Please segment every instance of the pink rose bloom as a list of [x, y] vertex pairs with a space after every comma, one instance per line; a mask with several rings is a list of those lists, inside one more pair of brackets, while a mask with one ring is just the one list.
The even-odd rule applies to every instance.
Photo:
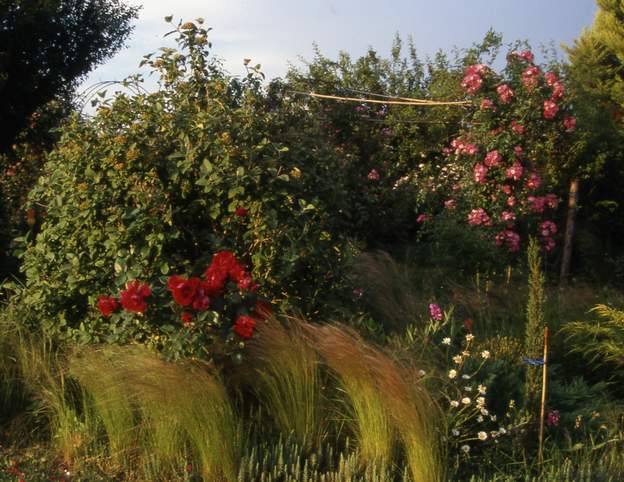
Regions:
[[542, 197], [527, 196], [527, 200], [529, 203], [530, 210], [535, 213], [543, 213], [545, 206], [546, 198]]
[[468, 155], [473, 155], [477, 153], [478, 151], [477, 145], [468, 143], [464, 145], [463, 152], [464, 153]]
[[521, 179], [523, 172], [523, 167], [521, 163], [517, 161], [515, 161], [513, 165], [506, 170], [506, 177], [509, 179], [513, 179], [514, 181], [518, 181]]
[[558, 81], [553, 84], [553, 88], [552, 97], [551, 95], [552, 100], [557, 100], [563, 97], [564, 93], [565, 90], [563, 84]]
[[563, 124], [566, 130], [566, 131], [571, 132], [575, 130], [577, 122], [576, 118], [572, 116], [569, 116], [564, 118]]
[[509, 185], [505, 184], [501, 186], [501, 188], [502, 192], [508, 195], [510, 195], [512, 192], [512, 187]]
[[527, 180], [526, 185], [527, 189], [535, 190], [536, 189], [541, 185], [541, 178], [537, 174], [533, 172], [533, 174], [532, 172]]
[[469, 94], [475, 94], [479, 90], [481, 86], [483, 81], [480, 75], [476, 74], [466, 74], [461, 83], [461, 87]]
[[501, 214], [501, 218], [504, 222], [515, 221], [516, 217], [515, 213], [514, 213], [510, 211], [503, 211]]
[[512, 120], [511, 123], [511, 128], [513, 132], [519, 135], [523, 135], [525, 131], [525, 127], [521, 124], [518, 123], [514, 120]]
[[547, 237], [548, 238], [543, 238], [542, 241], [543, 241], [545, 250], [548, 252], [552, 251], [555, 248], [556, 244], [553, 238]]
[[453, 199], [449, 199], [445, 201], [444, 202], [445, 209], [452, 210], [454, 210], [456, 207], [456, 201]]
[[524, 152], [522, 147], [520, 146], [515, 146], [514, 148], [514, 152], [517, 156], [521, 156], [523, 153]]
[[534, 61], [534, 54], [530, 51], [526, 50], [519, 53], [518, 56], [519, 57], [531, 63]]
[[488, 168], [482, 164], [477, 163], [474, 167], [474, 178], [475, 182], [482, 184], [485, 183], [488, 170]]
[[509, 196], [506, 202], [506, 203], [509, 207], [513, 207], [516, 205], [517, 201], [515, 197], [513, 196]]
[[545, 75], [546, 84], [552, 87], [558, 80], [558, 78], [556, 74], [552, 72], [547, 72]]
[[376, 181], [380, 179], [380, 176], [377, 170], [376, 169], [372, 169], [368, 174], [367, 177], [369, 180]]
[[427, 221], [429, 218], [427, 214], [422, 213], [422, 214], [419, 215], [416, 220], [417, 222], [417, 223], [421, 224]]
[[520, 247], [520, 236], [515, 232], [511, 230], [505, 230], [498, 233], [495, 238], [495, 243], [497, 246], [501, 246], [504, 244], [510, 252], [515, 252], [519, 251]]
[[540, 224], [540, 232], [541, 236], [546, 237], [550, 237], [556, 234], [557, 232], [557, 227], [555, 223], [551, 221], [547, 220]]
[[545, 202], [548, 207], [552, 209], [556, 209], [558, 206], [559, 202], [559, 198], [554, 194], [550, 193], [545, 196]]
[[514, 94], [511, 88], [506, 84], [502, 84], [497, 87], [497, 92], [500, 98], [503, 103], [509, 103], [513, 97], [515, 95]]
[[529, 66], [523, 71], [522, 76], [522, 82], [525, 87], [529, 90], [531, 90], [537, 86], [539, 76], [540, 72], [539, 68], [535, 66]]
[[494, 110], [495, 108], [494, 104], [491, 99], [485, 98], [481, 101], [480, 108], [480, 110]]
[[491, 225], [491, 219], [483, 208], [472, 209], [468, 216], [468, 224], [477, 226], [480, 225], [487, 226]]
[[499, 134], [503, 131], [503, 127], [500, 127], [490, 130], [488, 134], [493, 137], [498, 135]]
[[484, 162], [486, 166], [491, 167], [495, 167], [499, 165], [502, 160], [502, 157], [498, 151], [499, 150], [493, 150], [489, 152], [488, 152], [485, 158]]
[[549, 119], [553, 119], [556, 115], [558, 113], [559, 109], [558, 105], [552, 100], [548, 100], [544, 101], [544, 107], [543, 114], [544, 118]]
[[465, 70], [465, 75], [482, 75], [486, 73], [488, 69], [487, 65], [481, 64], [475, 64], [468, 66]]

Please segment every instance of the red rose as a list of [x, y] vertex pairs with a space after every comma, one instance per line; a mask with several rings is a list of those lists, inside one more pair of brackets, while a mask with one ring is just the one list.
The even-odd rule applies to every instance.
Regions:
[[224, 288], [228, 277], [237, 283], [240, 289], [248, 289], [253, 291], [255, 285], [244, 268], [237, 260], [234, 254], [229, 251], [222, 251], [214, 255], [210, 265], [205, 272], [206, 288], [208, 295], [213, 296], [221, 294]]
[[254, 318], [244, 315], [240, 315], [236, 320], [233, 326], [233, 331], [241, 337], [241, 338], [248, 339], [252, 337], [254, 328], [257, 322]]
[[180, 317], [183, 325], [186, 326], [190, 324], [193, 318], [193, 316], [191, 313], [187, 312], [183, 312]]
[[248, 210], [245, 208], [240, 206], [238, 207], [237, 207], [235, 211], [235, 215], [238, 217], [244, 217], [248, 214]]
[[199, 311], [203, 311], [209, 308], [210, 304], [210, 299], [207, 293], [208, 293], [209, 289], [206, 282], [202, 281], [197, 291], [194, 299], [192, 305], [193, 309]]
[[142, 313], [147, 309], [147, 303], [144, 299], [152, 294], [151, 289], [147, 283], [141, 283], [137, 280], [134, 280], [127, 285], [127, 289], [120, 292], [120, 301], [123, 308], [128, 311]]
[[468, 332], [472, 332], [473, 323], [474, 323], [472, 319], [470, 318], [466, 318], [463, 322], [464, 327]]
[[112, 297], [103, 296], [98, 299], [98, 307], [101, 313], [104, 317], [108, 317], [117, 309], [119, 305], [116, 299]]
[[186, 279], [177, 275], [172, 275], [168, 281], [168, 289], [171, 291], [175, 301], [182, 306], [189, 306], [193, 301], [200, 285], [200, 279], [196, 278]]

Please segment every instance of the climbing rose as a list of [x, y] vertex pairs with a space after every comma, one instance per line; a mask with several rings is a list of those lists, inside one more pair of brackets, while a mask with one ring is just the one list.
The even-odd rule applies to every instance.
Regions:
[[571, 132], [575, 130], [577, 121], [576, 122], [576, 118], [572, 116], [567, 116], [569, 117], [565, 117], [563, 123], [566, 130], [566, 131]]
[[496, 235], [495, 240], [495, 244], [498, 246], [505, 245], [510, 252], [515, 252], [519, 251], [520, 247], [520, 236], [515, 232], [511, 230], [504, 230]]
[[553, 91], [551, 97], [552, 100], [555, 101], [563, 97], [564, 93], [565, 90], [563, 85], [561, 82], [557, 81], [552, 85]]
[[526, 185], [527, 189], [534, 190], [538, 188], [541, 184], [541, 179], [538, 174], [534, 173], [531, 173], [527, 181], [526, 180]]
[[534, 61], [534, 54], [530, 51], [526, 50], [517, 54], [517, 56], [531, 63]]
[[545, 196], [545, 201], [547, 206], [552, 209], [556, 209], [558, 206], [559, 202], [559, 198], [554, 194], [550, 193]]
[[240, 206], [236, 208], [235, 212], [235, 216], [240, 217], [244, 217], [248, 214], [248, 210], [245, 208], [241, 206]]
[[120, 292], [120, 301], [123, 308], [128, 311], [142, 313], [147, 309], [147, 303], [144, 299], [152, 294], [151, 289], [147, 283], [140, 283], [137, 279], [127, 284], [127, 289]]
[[370, 180], [376, 181], [380, 179], [380, 176], [377, 170], [375, 169], [373, 169], [368, 173], [367, 178]]
[[514, 95], [514, 94], [511, 88], [506, 84], [503, 84], [498, 86], [496, 90], [499, 95], [500, 98], [503, 103], [509, 103]]
[[488, 170], [488, 168], [482, 164], [477, 163], [474, 168], [474, 176], [475, 182], [480, 183], [485, 183], [486, 177]]
[[531, 90], [537, 86], [539, 74], [540, 73], [539, 69], [535, 66], [529, 66], [523, 71], [522, 76], [522, 82], [525, 87], [529, 90]]
[[552, 87], [558, 80], [558, 78], [556, 74], [552, 72], [547, 72], [544, 77], [546, 77], [545, 78], [547, 85]]
[[495, 108], [494, 104], [491, 99], [484, 98], [481, 102], [480, 106], [480, 110], [494, 110]]
[[423, 213], [419, 215], [416, 220], [417, 223], [421, 224], [427, 221], [428, 219], [428, 215]]
[[519, 135], [523, 135], [525, 131], [525, 127], [521, 124], [518, 123], [514, 120], [512, 120], [511, 123], [511, 128], [513, 132]]
[[240, 315], [236, 320], [233, 326], [233, 331], [241, 337], [241, 338], [248, 339], [252, 337], [254, 328], [257, 322], [254, 318], [244, 315]]
[[557, 227], [555, 223], [551, 221], [547, 220], [540, 224], [540, 234], [544, 237], [549, 237], [555, 235], [557, 232]]
[[521, 179], [523, 172], [523, 166], [517, 161], [515, 161], [513, 165], [506, 170], [506, 176], [508, 179], [512, 179], [515, 181], [517, 181]]
[[489, 152], [488, 152], [485, 158], [484, 163], [486, 166], [491, 167], [495, 167], [499, 165], [502, 160], [502, 157], [498, 150], [493, 150]]
[[545, 101], [544, 102], [544, 107], [543, 114], [544, 118], [549, 119], [553, 119], [559, 110], [559, 108], [557, 104], [552, 100], [547, 100]]
[[483, 208], [472, 209], [468, 216], [468, 223], [471, 225], [482, 225], [487, 226], [491, 225], [491, 220], [490, 218]]
[[446, 209], [450, 210], [454, 210], [456, 207], [456, 201], [453, 199], [449, 199], [444, 201], [444, 205]]
[[432, 304], [429, 304], [429, 310], [431, 318], [437, 321], [441, 321], [443, 318], [443, 314], [441, 309], [438, 304], [434, 303], [430, 303]]
[[101, 313], [104, 317], [108, 317], [117, 309], [119, 305], [117, 301], [114, 297], [101, 296], [98, 300], [98, 307]]
[[510, 211], [503, 211], [501, 214], [501, 219], [505, 222], [511, 222], [515, 221], [516, 217], [515, 213], [514, 213]]

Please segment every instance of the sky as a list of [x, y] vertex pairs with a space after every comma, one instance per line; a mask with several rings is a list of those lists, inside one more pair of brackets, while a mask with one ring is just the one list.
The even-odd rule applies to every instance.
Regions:
[[595, 0], [388, 0], [384, 2], [365, 0], [126, 0], [129, 4], [142, 6], [135, 28], [124, 49], [91, 73], [82, 84], [80, 91], [100, 81], [119, 80], [141, 71], [138, 66], [142, 56], [172, 42], [163, 38], [169, 27], [163, 20], [168, 15], [187, 21], [201, 16], [212, 29], [210, 37], [215, 54], [223, 58], [225, 67], [233, 76], [244, 73], [243, 58], [251, 58], [253, 65], [259, 62], [268, 78], [285, 75], [290, 63], [297, 65], [300, 58], [312, 59], [314, 42], [325, 56], [332, 58], [342, 49], [355, 57], [364, 53], [368, 47], [373, 47], [385, 57], [389, 54], [394, 35], [398, 33], [405, 39], [411, 35], [419, 54], [423, 58], [440, 50], [449, 51], [454, 47], [467, 47], [481, 39], [490, 27], [504, 35], [504, 41], [529, 40], [537, 52], [540, 45], [553, 45], [558, 48], [562, 43], [570, 45], [583, 29], [591, 25], [596, 9]]

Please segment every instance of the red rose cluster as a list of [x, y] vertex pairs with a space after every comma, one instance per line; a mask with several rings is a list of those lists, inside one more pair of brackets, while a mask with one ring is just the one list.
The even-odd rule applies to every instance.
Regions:
[[[196, 277], [187, 278], [177, 275], [173, 275], [168, 279], [167, 288], [171, 293], [175, 302], [186, 310], [181, 315], [181, 321], [185, 326], [190, 324], [193, 318], [193, 314], [187, 310], [198, 312], [210, 309], [212, 299], [223, 296], [228, 281], [234, 282], [240, 290], [254, 293], [258, 287], [244, 267], [231, 251], [221, 251], [214, 255], [202, 278]], [[127, 284], [127, 289], [120, 292], [119, 301], [113, 297], [103, 296], [98, 299], [98, 309], [104, 317], [108, 317], [118, 309], [120, 305], [124, 310], [139, 313], [144, 313], [148, 306], [146, 298], [153, 294], [148, 284], [135, 280]], [[251, 338], [257, 320], [247, 315], [241, 315], [236, 320], [232, 328], [241, 338]], [[257, 301], [254, 312], [261, 318], [268, 316], [271, 311], [269, 306], [261, 301]]]

